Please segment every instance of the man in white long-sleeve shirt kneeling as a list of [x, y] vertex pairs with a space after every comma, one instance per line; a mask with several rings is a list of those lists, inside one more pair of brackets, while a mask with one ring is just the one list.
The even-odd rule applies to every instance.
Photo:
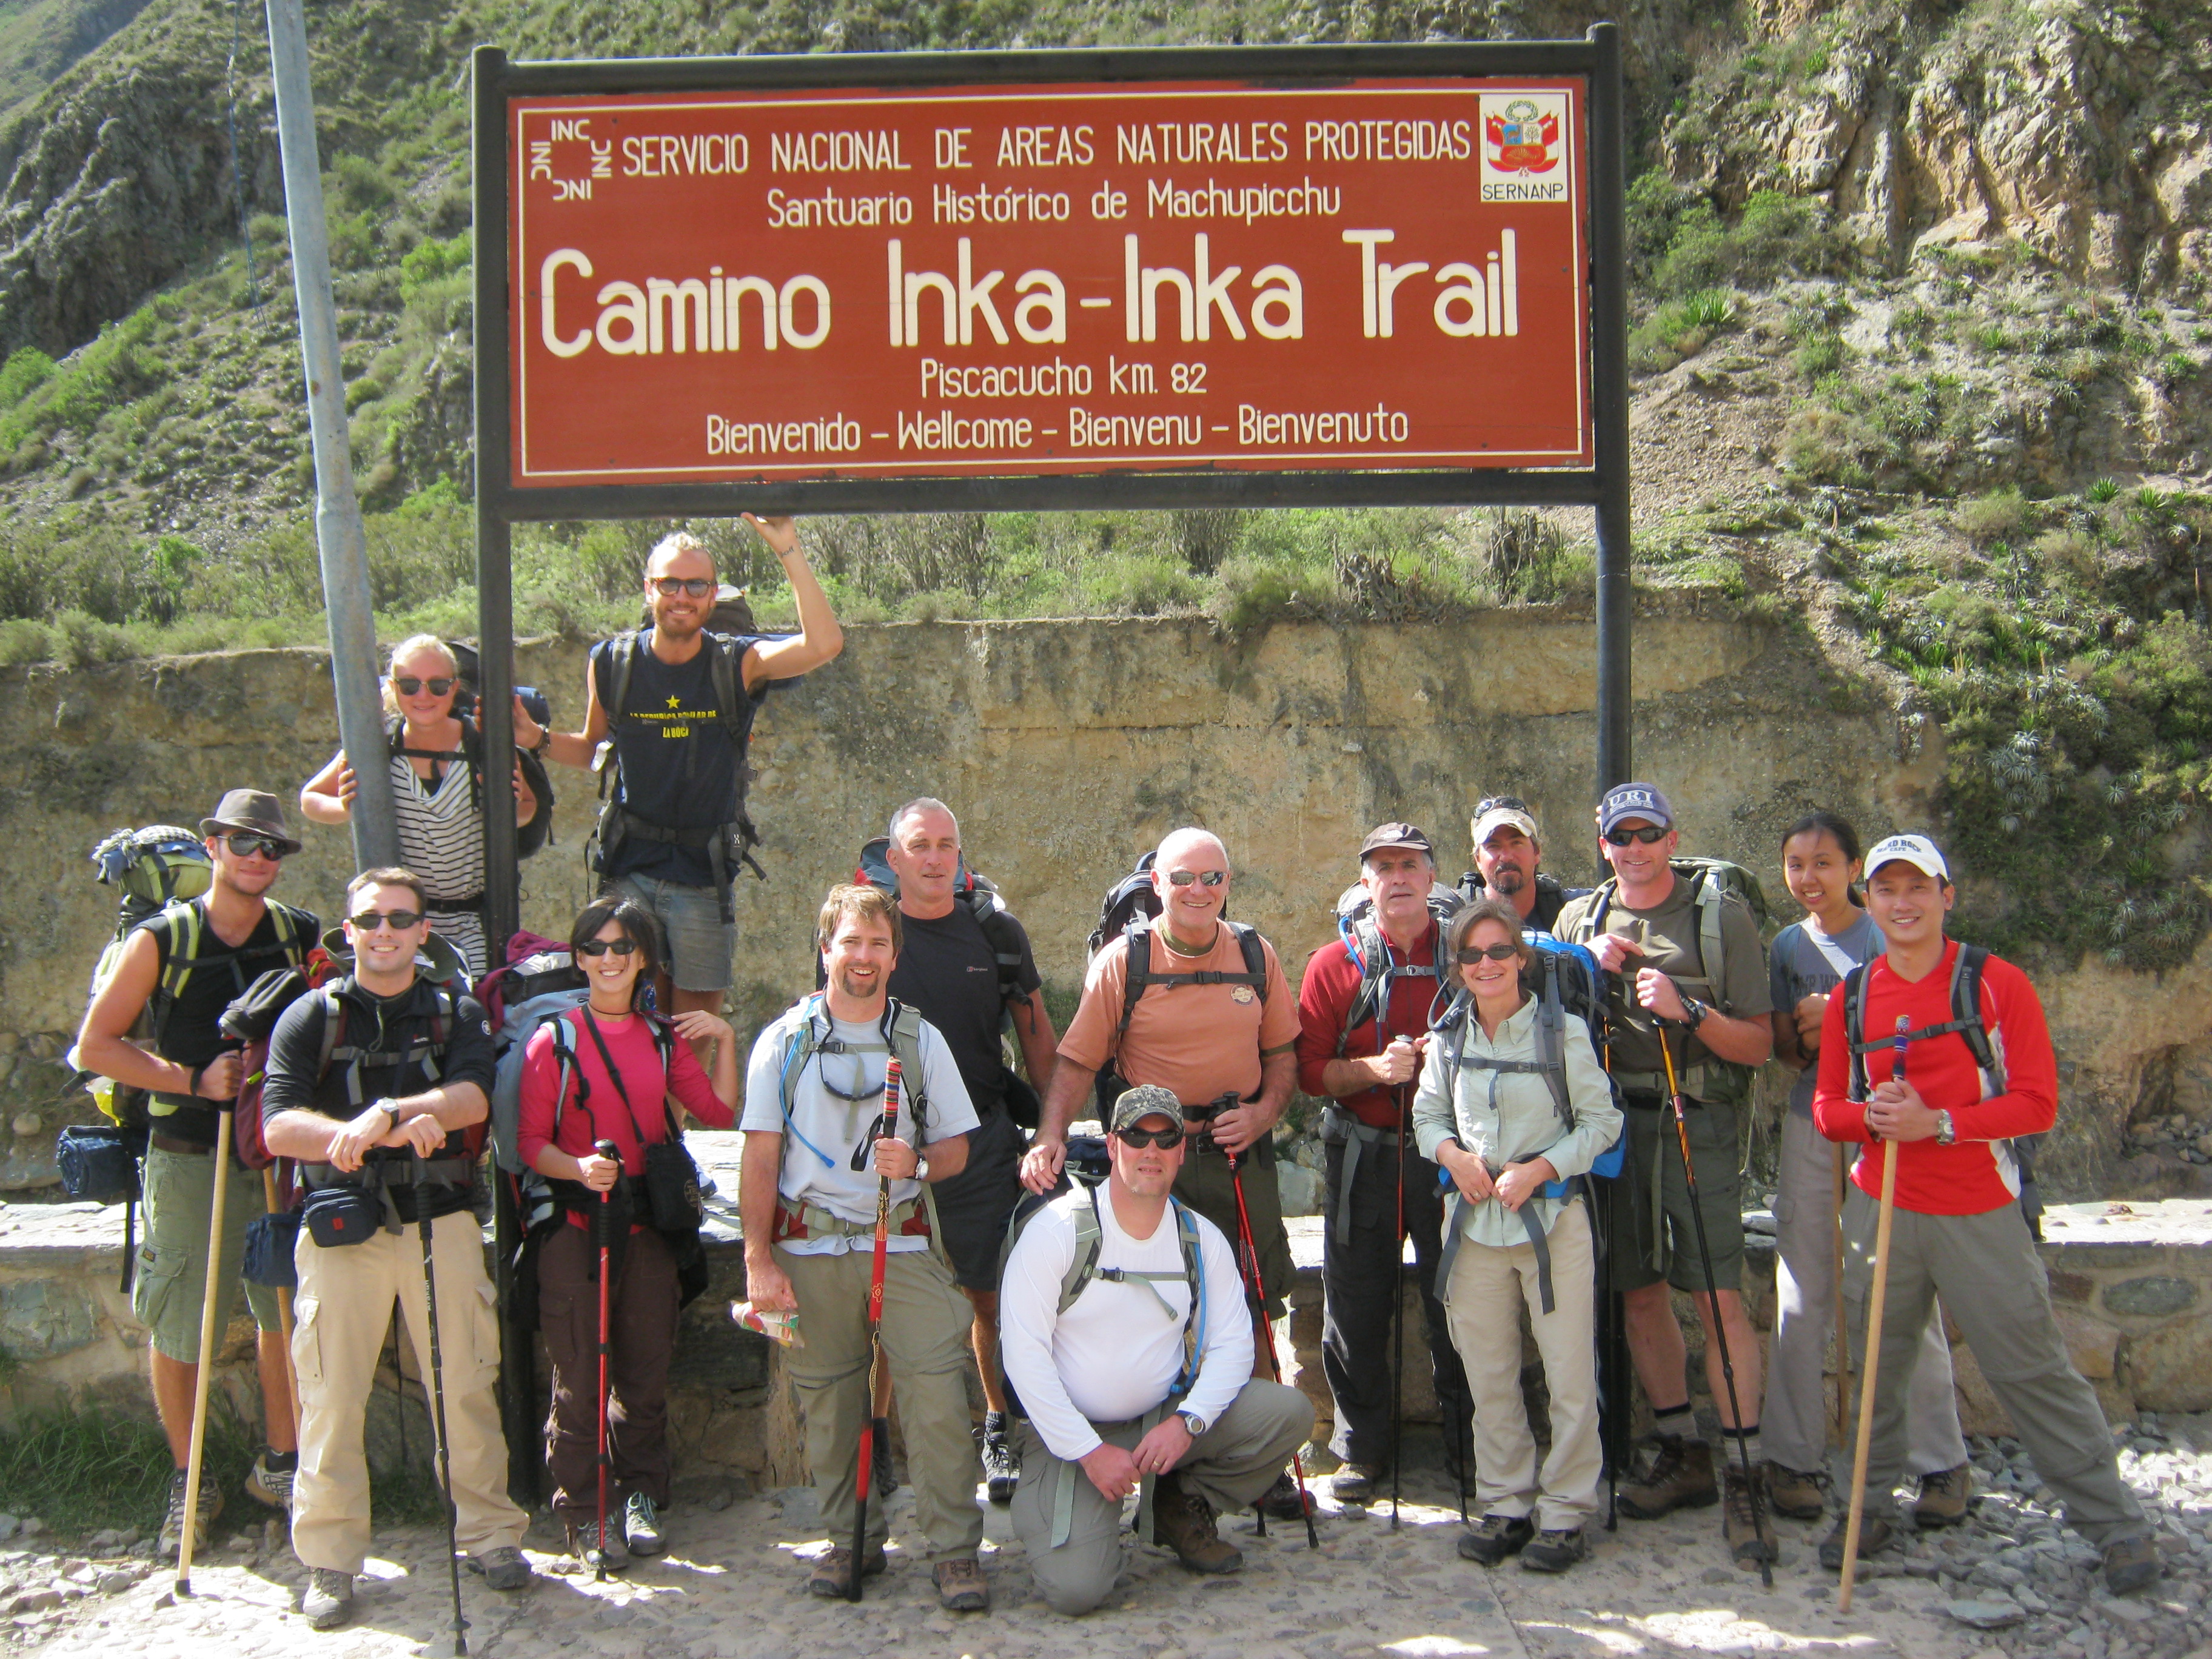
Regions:
[[1171, 1091], [1144, 1085], [1120, 1096], [1108, 1128], [1111, 1176], [1098, 1189], [1073, 1188], [1025, 1219], [1009, 1255], [1000, 1288], [1001, 1357], [1021, 1422], [1022, 1475], [1010, 1512], [1038, 1586], [1056, 1612], [1080, 1615], [1110, 1592], [1122, 1564], [1120, 1529], [1123, 1499], [1139, 1491], [1139, 1537], [1170, 1547], [1186, 1569], [1219, 1574], [1238, 1570], [1242, 1553], [1216, 1534], [1218, 1513], [1249, 1505], [1273, 1485], [1313, 1426], [1314, 1407], [1297, 1389], [1253, 1378], [1252, 1314], [1231, 1245], [1218, 1229], [1170, 1195], [1185, 1153], [1182, 1107]]

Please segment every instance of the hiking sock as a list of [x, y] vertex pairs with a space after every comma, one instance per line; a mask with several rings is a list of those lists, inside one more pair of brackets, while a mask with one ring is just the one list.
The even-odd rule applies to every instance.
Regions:
[[1694, 1416], [1691, 1402], [1686, 1399], [1680, 1405], [1672, 1407], [1654, 1409], [1654, 1428], [1656, 1434], [1662, 1437], [1679, 1439], [1686, 1437], [1695, 1431]]
[[271, 1473], [297, 1472], [298, 1451], [279, 1452], [270, 1448], [265, 1448], [261, 1458], [264, 1467]]
[[1741, 1468], [1741, 1459], [1735, 1455], [1737, 1443], [1741, 1443], [1743, 1455], [1747, 1457], [1750, 1467], [1755, 1469], [1763, 1462], [1759, 1425], [1754, 1424], [1732, 1431], [1723, 1429], [1723, 1451], [1731, 1455], [1727, 1458], [1730, 1468]]

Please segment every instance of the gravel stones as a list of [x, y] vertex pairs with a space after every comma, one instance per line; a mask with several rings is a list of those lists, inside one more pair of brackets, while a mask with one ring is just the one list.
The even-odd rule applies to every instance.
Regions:
[[1998, 1630], [2021, 1623], [2027, 1617], [2025, 1608], [2009, 1599], [1991, 1599], [1954, 1600], [1945, 1603], [1944, 1610], [1954, 1620], [1972, 1628], [1981, 1630]]

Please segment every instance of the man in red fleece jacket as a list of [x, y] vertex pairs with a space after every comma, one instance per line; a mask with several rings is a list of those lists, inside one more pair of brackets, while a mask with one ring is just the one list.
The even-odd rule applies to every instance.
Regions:
[[[1826, 1017], [1813, 1115], [1829, 1139], [1868, 1143], [1855, 1165], [1844, 1218], [1852, 1255], [1846, 1273], [1861, 1298], [1869, 1286], [1884, 1158], [1899, 1158], [1861, 1548], [1870, 1554], [1892, 1542], [1896, 1520], [1893, 1494], [1906, 1451], [1906, 1398], [1921, 1338], [1936, 1295], [1962, 1331], [1996, 1398], [2013, 1420], [2043, 1481], [2061, 1497], [2068, 1522], [2100, 1548], [2108, 1589], [2120, 1595], [2148, 1587], [2161, 1571], [2150, 1523], [2117, 1470], [2109, 1430], [2092, 1388], [2074, 1368], [2052, 1315], [2045, 1272], [2019, 1204], [2020, 1174], [2011, 1140], [2050, 1130], [2056, 1118], [2056, 1065], [2042, 1007], [2025, 973], [1992, 955], [1983, 966], [1978, 1011], [1997, 1062], [1988, 1088], [1966, 1039], [1954, 1026], [1951, 985], [1960, 945], [1944, 934], [1955, 894], [1942, 854], [1925, 837], [1904, 834], [1881, 841], [1866, 856], [1868, 906], [1887, 948], [1863, 968], [1862, 1041], [1867, 1098], [1854, 1100], [1845, 995], [1832, 996]], [[1819, 1553], [1824, 1566], [1840, 1568], [1845, 1522], [1841, 1518]]]

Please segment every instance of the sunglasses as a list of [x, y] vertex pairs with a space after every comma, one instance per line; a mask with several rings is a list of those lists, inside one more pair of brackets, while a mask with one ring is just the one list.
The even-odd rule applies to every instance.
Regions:
[[258, 856], [273, 860], [282, 860], [291, 849], [284, 843], [272, 837], [255, 834], [234, 833], [226, 837], [226, 845], [234, 855], [243, 858]]
[[1222, 887], [1228, 879], [1228, 872], [1221, 870], [1212, 870], [1199, 872], [1181, 869], [1166, 872], [1166, 878], [1170, 885], [1177, 888], [1187, 887], [1195, 882], [1209, 889]]
[[1619, 848], [1639, 842], [1647, 845], [1657, 843], [1671, 833], [1671, 827], [1647, 825], [1639, 829], [1618, 828], [1604, 832], [1603, 840]]
[[1180, 1123], [1156, 1129], [1146, 1129], [1134, 1126], [1115, 1132], [1125, 1145], [1135, 1149], [1156, 1146], [1162, 1150], [1170, 1150], [1181, 1144], [1184, 1138], [1184, 1131]]
[[442, 696], [451, 692], [459, 683], [454, 677], [440, 677], [425, 679], [411, 676], [400, 676], [392, 678], [392, 684], [399, 695], [412, 697], [427, 689], [433, 696]]
[[1462, 965], [1473, 965], [1486, 959], [1502, 962], [1520, 955], [1520, 947], [1511, 944], [1499, 944], [1486, 947], [1465, 946], [1455, 951], [1455, 960]]
[[664, 578], [650, 580], [647, 586], [662, 596], [672, 598], [680, 594], [694, 598], [704, 598], [714, 590], [716, 583], [711, 579], [684, 579]]
[[1526, 812], [1530, 810], [1525, 801], [1520, 798], [1510, 795], [1486, 797], [1478, 802], [1475, 808], [1475, 817], [1480, 817], [1495, 810], [1505, 810]]
[[620, 956], [629, 956], [637, 950], [636, 941], [628, 937], [609, 940], [594, 939], [577, 945], [578, 953], [585, 957], [596, 959], [611, 951]]
[[421, 912], [402, 909], [386, 913], [373, 910], [354, 915], [348, 919], [359, 932], [372, 933], [382, 924], [388, 923], [394, 931], [405, 931], [416, 926], [423, 919]]

